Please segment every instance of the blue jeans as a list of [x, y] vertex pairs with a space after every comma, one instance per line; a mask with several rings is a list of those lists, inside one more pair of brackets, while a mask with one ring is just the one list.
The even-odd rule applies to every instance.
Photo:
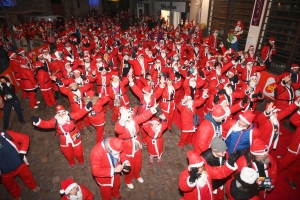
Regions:
[[8, 129], [9, 124], [9, 120], [12, 107], [13, 107], [16, 112], [18, 116], [18, 119], [20, 123], [24, 123], [25, 122], [24, 119], [21, 109], [21, 105], [19, 100], [16, 101], [8, 103], [6, 102], [4, 103], [3, 116], [3, 129], [4, 131]]

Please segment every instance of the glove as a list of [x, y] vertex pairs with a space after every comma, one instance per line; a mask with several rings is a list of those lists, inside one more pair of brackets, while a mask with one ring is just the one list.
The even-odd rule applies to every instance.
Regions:
[[178, 80], [179, 79], [181, 78], [181, 74], [179, 72], [175, 72], [175, 76]]
[[3, 87], [7, 86], [6, 83], [2, 82], [1, 85]]
[[85, 81], [87, 80], [86, 76], [83, 74], [81, 74], [81, 78]]
[[218, 65], [219, 67], [219, 62], [217, 60], [214, 65], [215, 69]]
[[111, 51], [113, 49], [109, 46], [107, 46], [107, 49]]
[[223, 89], [219, 91], [218, 94], [223, 95], [221, 94], [226, 94], [226, 93], [225, 89]]
[[190, 176], [189, 178], [189, 182], [194, 183], [196, 180], [200, 175], [199, 173], [198, 175], [198, 168], [197, 167], [193, 167], [189, 172]]
[[227, 161], [230, 166], [234, 167], [234, 164], [239, 157], [240, 155], [240, 153], [236, 152], [232, 152], [229, 157]]
[[213, 100], [214, 104], [218, 104], [218, 103], [220, 99], [218, 95], [215, 95]]
[[56, 84], [62, 86], [63, 84], [63, 83], [60, 79], [56, 78]]
[[155, 57], [157, 55], [154, 53], [152, 53], [152, 57]]
[[254, 94], [253, 93], [252, 98], [257, 98], [259, 94], [257, 93], [258, 94]]
[[235, 62], [237, 62], [241, 60], [241, 56], [238, 56], [235, 60]]
[[86, 109], [89, 110], [90, 110], [90, 109], [93, 105], [91, 101], [89, 101], [86, 105]]
[[242, 106], [244, 106], [248, 101], [248, 96], [246, 96], [248, 95], [244, 96], [242, 102]]
[[183, 65], [182, 68], [184, 71], [186, 69], [186, 65]]
[[121, 44], [119, 40], [118, 39], [116, 43], [118, 47], [119, 46], [121, 45]]
[[234, 53], [230, 53], [229, 56], [231, 58], [232, 58], [236, 55]]
[[233, 78], [233, 83], [238, 83], [239, 81], [239, 79], [237, 75], [234, 75]]
[[262, 98], [263, 96], [263, 94], [260, 90], [259, 93], [257, 95], [258, 98]]
[[36, 124], [34, 123], [36, 123], [41, 119], [39, 117], [33, 116], [32, 115], [31, 119], [34, 125]]
[[126, 165], [122, 168], [128, 171], [132, 170], [131, 169], [131, 166], [128, 166]]
[[21, 153], [20, 152], [19, 156], [22, 161], [23, 161], [25, 154]]
[[203, 71], [199, 71], [201, 72], [199, 73], [201, 77], [201, 78], [205, 79], [205, 76]]

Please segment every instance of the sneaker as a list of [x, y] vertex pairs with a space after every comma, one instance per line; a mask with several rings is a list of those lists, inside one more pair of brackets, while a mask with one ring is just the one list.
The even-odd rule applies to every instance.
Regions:
[[149, 162], [149, 168], [152, 169], [153, 167], [153, 162]]
[[285, 177], [285, 179], [293, 189], [297, 189], [296, 184], [288, 179], [288, 178]]
[[34, 189], [32, 190], [36, 193], [40, 191], [40, 188], [38, 186]]
[[162, 168], [162, 163], [161, 162], [157, 162], [159, 168]]
[[29, 101], [29, 97], [28, 97], [24, 99], [26, 100], [24, 101]]
[[73, 171], [76, 167], [76, 165], [74, 165], [70, 167]]
[[86, 167], [86, 163], [82, 164], [81, 165], [82, 168]]
[[120, 196], [119, 198], [114, 198], [114, 200], [125, 200], [125, 198]]
[[143, 183], [144, 181], [142, 177], [140, 177], [136, 180], [138, 180], [138, 182]]
[[35, 109], [36, 109], [39, 107], [37, 106], [32, 107]]
[[184, 145], [180, 144], [177, 145], [182, 149], [184, 149]]
[[128, 184], [127, 185], [127, 186], [129, 189], [133, 189], [134, 187], [132, 183]]
[[169, 128], [169, 132], [172, 132], [174, 130], [170, 129]]
[[36, 104], [40, 104], [42, 102], [38, 101], [37, 100]]

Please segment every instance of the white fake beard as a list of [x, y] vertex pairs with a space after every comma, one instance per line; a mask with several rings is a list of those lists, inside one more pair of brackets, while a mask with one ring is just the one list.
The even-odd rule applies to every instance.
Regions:
[[223, 106], [224, 111], [225, 109], [226, 117], [229, 117], [231, 114], [230, 108], [227, 106], [224, 108]]
[[251, 70], [252, 68], [252, 66], [248, 66], [247, 64], [247, 70]]
[[166, 55], [165, 53], [161, 53], [161, 55], [164, 59]]
[[216, 73], [219, 77], [221, 75], [221, 71], [222, 70], [218, 69], [217, 68]]
[[194, 49], [196, 53], [197, 52], [199, 51], [199, 48], [196, 48]]
[[230, 88], [225, 88], [226, 93], [227, 95], [231, 95], [232, 93], [232, 89]]
[[126, 60], [126, 62], [129, 58], [127, 54], [125, 57], [124, 55], [124, 60]]
[[112, 82], [112, 87], [115, 88], [119, 87], [119, 81], [115, 81], [117, 82]]
[[278, 120], [276, 116], [272, 115], [270, 117], [270, 121], [271, 121], [273, 125], [277, 125], [278, 127], [279, 122], [278, 124]]
[[75, 78], [75, 82], [78, 84], [81, 84], [83, 81], [81, 77], [77, 78]]
[[78, 190], [76, 195], [70, 195], [69, 198], [71, 200], [83, 200], [83, 195], [81, 189]]
[[232, 130], [236, 132], [237, 131], [241, 131], [247, 128], [245, 127], [241, 127], [238, 125], [238, 121], [237, 120], [236, 124], [233, 125]]
[[251, 88], [255, 88], [256, 86], [256, 82], [251, 81], [249, 84]]
[[206, 172], [202, 172], [201, 177], [197, 179], [197, 186], [200, 186], [198, 187], [203, 188], [207, 183], [208, 182], [207, 179], [208, 176]]
[[144, 99], [146, 103], [150, 103], [152, 94], [148, 95], [144, 95]]
[[6, 84], [9, 88], [10, 87], [10, 83], [8, 82], [6, 82]]
[[192, 88], [195, 88], [196, 86], [196, 82], [194, 81], [190, 81], [189, 84]]
[[173, 85], [169, 85], [171, 86], [168, 86], [168, 92], [170, 93], [175, 92], [174, 86]]
[[59, 125], [63, 125], [67, 123], [70, 119], [68, 115], [63, 115], [65, 116], [61, 117], [57, 114], [55, 117], [57, 121], [57, 122]]

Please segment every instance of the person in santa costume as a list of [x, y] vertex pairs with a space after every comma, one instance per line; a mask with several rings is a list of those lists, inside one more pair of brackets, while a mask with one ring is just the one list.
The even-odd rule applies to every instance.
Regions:
[[285, 156], [284, 156], [279, 160], [278, 167], [278, 174], [282, 172], [285, 169], [287, 169], [287, 173], [285, 178], [289, 184], [293, 189], [297, 189], [297, 186], [294, 181], [297, 176], [300, 172], [300, 110], [299, 110], [295, 113], [294, 113], [290, 119], [291, 123], [295, 125], [297, 128], [293, 135], [293, 136], [290, 143], [288, 147], [288, 150]]
[[62, 194], [63, 195], [61, 199], [62, 200], [93, 200], [94, 198], [94, 196], [92, 192], [87, 188], [84, 185], [78, 184], [71, 178], [67, 178], [61, 182], [61, 187], [60, 194]]
[[204, 104], [208, 96], [207, 94], [207, 90], [204, 90], [202, 96], [198, 99], [194, 101], [191, 97], [192, 96], [185, 96], [180, 104], [177, 105], [177, 108], [180, 113], [181, 117], [181, 132], [180, 139], [178, 143], [179, 148], [184, 148], [185, 144], [189, 145], [193, 145], [193, 141], [192, 140], [195, 134], [196, 129], [199, 124], [195, 124], [195, 120], [194, 118], [196, 114], [196, 108]]
[[35, 74], [36, 74], [35, 77], [37, 80], [39, 84], [40, 89], [43, 97], [46, 103], [46, 107], [50, 107], [51, 106], [56, 105], [56, 101], [52, 90], [52, 81], [49, 74], [46, 69], [42, 62], [38, 61], [35, 64], [36, 69]]
[[250, 45], [248, 51], [244, 53], [247, 53], [245, 54], [245, 58], [250, 58], [254, 63], [256, 61], [256, 57], [257, 57], [255, 54], [255, 50], [253, 45]]
[[102, 95], [98, 95], [92, 90], [87, 90], [89, 91], [85, 92], [85, 96], [83, 99], [86, 105], [90, 100], [93, 104], [92, 109], [88, 114], [87, 117], [92, 126], [96, 129], [96, 143], [102, 142], [104, 134], [105, 116], [104, 109], [103, 109], [106, 103], [110, 100], [108, 96]]
[[131, 167], [131, 163], [127, 159], [125, 150], [126, 146], [123, 140], [115, 137], [105, 138], [101, 143], [96, 144], [96, 146], [92, 149], [90, 157], [92, 173], [95, 179], [99, 186], [100, 192], [103, 200], [112, 200], [112, 196], [116, 200], [125, 200], [120, 194], [120, 173], [125, 172], [132, 171]]
[[257, 72], [262, 71], [266, 69], [266, 67], [264, 63], [260, 63], [260, 65], [254, 65], [254, 63], [251, 58], [242, 59], [242, 63], [241, 64], [237, 63], [234, 64], [236, 64], [236, 68], [240, 75], [239, 78], [243, 82], [245, 83], [249, 81], [250, 77]]
[[298, 97], [296, 101], [288, 106], [282, 109], [278, 109], [275, 107], [273, 102], [270, 102], [272, 103], [266, 105], [266, 110], [259, 115], [257, 120], [258, 126], [259, 129], [261, 133], [265, 133], [260, 135], [260, 139], [265, 142], [268, 146], [270, 152], [274, 149], [276, 150], [277, 145], [279, 141], [280, 133], [280, 122], [287, 116], [291, 114], [295, 110], [300, 107], [300, 97]]
[[255, 200], [259, 200], [258, 193], [259, 195], [259, 190], [256, 181], [258, 177], [257, 173], [254, 169], [247, 167], [243, 167], [241, 171], [241, 172], [238, 173], [234, 175], [234, 178], [229, 184], [230, 187], [226, 188], [227, 192], [227, 200], [244, 199]]
[[266, 66], [266, 69], [269, 70], [271, 66], [272, 58], [272, 56], [276, 54], [275, 38], [274, 37], [270, 37], [269, 42], [270, 43], [266, 43], [262, 48], [261, 51], [261, 55], [264, 62]]
[[80, 119], [90, 111], [92, 106], [92, 102], [89, 102], [84, 109], [77, 110], [74, 112], [69, 113], [62, 105], [56, 105], [56, 115], [49, 120], [43, 120], [36, 116], [31, 117], [33, 125], [44, 129], [48, 129], [55, 128], [56, 132], [56, 136], [61, 149], [62, 153], [66, 158], [68, 162], [72, 169], [76, 169], [74, 156], [83, 168], [86, 165], [84, 161], [83, 152], [83, 147], [81, 141], [81, 136], [80, 132], [76, 126], [75, 122]]
[[212, 112], [210, 112], [204, 116], [204, 119], [200, 124], [196, 133], [194, 142], [194, 147], [193, 151], [199, 154], [203, 152], [209, 148], [209, 145], [214, 137], [221, 137], [222, 133], [222, 125], [226, 119], [226, 113], [222, 106], [216, 105], [213, 108]]
[[179, 188], [183, 193], [183, 197], [179, 200], [213, 200], [212, 179], [222, 179], [227, 177], [238, 168], [235, 162], [238, 156], [238, 153], [233, 153], [226, 162], [227, 163], [220, 167], [211, 166], [207, 164], [204, 158], [200, 156], [196, 153], [192, 151], [188, 151], [187, 154], [189, 165], [180, 175], [179, 180]]
[[[264, 199], [267, 194], [267, 192], [271, 192], [275, 185], [278, 173], [277, 172], [277, 165], [273, 157], [268, 152], [269, 150], [267, 146], [263, 141], [258, 138], [256, 138], [251, 145], [250, 148], [245, 148], [241, 150], [241, 152], [242, 156], [236, 161], [238, 168], [236, 172], [241, 172], [244, 166], [245, 167], [249, 167], [254, 169], [257, 173], [257, 178], [256, 182], [258, 186], [259, 191], [259, 199]], [[230, 188], [229, 183], [228, 181], [226, 187]]]
[[243, 113], [239, 115], [239, 119], [237, 121], [235, 120], [228, 120], [223, 124], [222, 128], [223, 138], [225, 141], [227, 145], [228, 149], [228, 154], [230, 155], [231, 153], [240, 149], [248, 148], [253, 144], [253, 140], [260, 137], [260, 132], [258, 128], [254, 127], [253, 120], [255, 116], [250, 110], [248, 110]]
[[296, 90], [300, 89], [300, 84], [293, 84], [292, 81], [291, 76], [287, 76], [283, 78], [280, 83], [277, 84], [276, 88], [276, 92], [275, 101], [274, 103], [277, 109], [282, 109], [293, 103], [296, 96]]
[[299, 65], [294, 63], [294, 64], [291, 65], [290, 72], [283, 72], [283, 73], [275, 77], [276, 84], [280, 84], [280, 83], [286, 76], [290, 76], [291, 78], [291, 80], [293, 84], [298, 83], [300, 83], [300, 82]]
[[164, 142], [163, 137], [163, 132], [166, 130], [167, 126], [167, 121], [166, 117], [162, 114], [160, 117], [161, 119], [154, 118], [150, 121], [147, 122], [143, 124], [143, 128], [147, 134], [148, 137], [147, 142], [147, 148], [149, 155], [149, 168], [153, 168], [153, 161], [154, 157], [157, 157], [157, 163], [159, 168], [161, 168], [162, 167], [161, 158], [163, 151], [163, 146]]
[[132, 179], [134, 178], [138, 180], [138, 182], [143, 183], [144, 181], [140, 174], [141, 169], [142, 165], [142, 145], [141, 140], [138, 134], [139, 130], [139, 125], [145, 122], [153, 116], [157, 112], [156, 107], [157, 109], [158, 104], [154, 104], [151, 108], [140, 114], [136, 116], [132, 115], [134, 114], [132, 109], [127, 109], [123, 107], [120, 108], [120, 120], [116, 123], [115, 127], [115, 131], [118, 135], [119, 138], [123, 140], [124, 146], [124, 152], [131, 165], [131, 169], [129, 173], [125, 175], [124, 180], [128, 187], [128, 188], [133, 189], [134, 187], [132, 183]]
[[13, 131], [5, 131], [0, 133], [0, 142], [1, 146], [0, 151], [0, 167], [2, 182], [3, 186], [6, 188], [13, 198], [17, 200], [21, 200], [21, 188], [15, 179], [16, 176], [19, 176], [25, 185], [31, 190], [35, 192], [41, 191], [37, 184], [28, 166], [29, 164], [26, 157], [27, 151], [29, 147], [29, 138], [27, 135], [23, 134]]

